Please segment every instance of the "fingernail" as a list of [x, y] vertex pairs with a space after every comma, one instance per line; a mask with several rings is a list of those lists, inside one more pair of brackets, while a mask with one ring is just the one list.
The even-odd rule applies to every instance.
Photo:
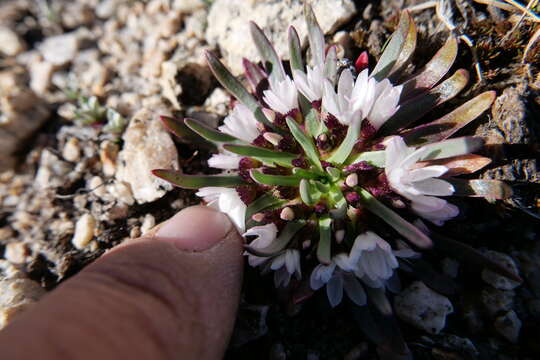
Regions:
[[231, 230], [233, 226], [227, 216], [217, 210], [204, 206], [195, 206], [184, 209], [160, 226], [155, 235], [155, 238], [173, 243], [177, 247], [182, 250], [193, 251], [203, 251], [212, 247], [224, 239]]

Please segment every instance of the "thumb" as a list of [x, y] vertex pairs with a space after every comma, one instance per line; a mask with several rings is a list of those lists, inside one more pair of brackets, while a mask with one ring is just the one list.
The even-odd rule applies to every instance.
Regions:
[[218, 359], [222, 357], [232, 331], [240, 290], [242, 274], [242, 240], [226, 216], [208, 207], [191, 207], [184, 210], [157, 228], [152, 235], [123, 244], [106, 254], [47, 296], [39, 303], [0, 332], [0, 347], [5, 358], [16, 359], [117, 359], [121, 358], [142, 359]]

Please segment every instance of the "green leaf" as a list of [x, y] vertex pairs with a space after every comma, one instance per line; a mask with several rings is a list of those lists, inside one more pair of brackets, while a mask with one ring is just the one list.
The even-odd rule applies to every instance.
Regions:
[[260, 56], [265, 62], [265, 68], [270, 77], [276, 80], [280, 81], [284, 80], [286, 76], [281, 60], [277, 54], [273, 46], [268, 39], [264, 33], [255, 22], [250, 22], [250, 30], [253, 41], [258, 51]]
[[320, 237], [317, 249], [317, 259], [322, 263], [328, 265], [331, 263], [331, 229], [332, 219], [328, 216], [324, 216], [319, 219], [319, 231]]
[[186, 175], [177, 170], [163, 169], [157, 169], [152, 171], [153, 175], [154, 175], [176, 186], [187, 189], [198, 189], [202, 187], [234, 187], [240, 185], [247, 185], [240, 176], [232, 175]]
[[372, 72], [372, 76], [378, 81], [385, 79], [396, 63], [404, 46], [409, 31], [411, 18], [407, 11], [402, 11], [399, 24], [398, 25], [398, 29], [393, 33], [389, 42]]
[[312, 139], [308, 137], [298, 125], [291, 117], [287, 117], [286, 122], [293, 136], [303, 149], [307, 157], [310, 161], [321, 173], [323, 169], [319, 159], [319, 154], [317, 149]]
[[212, 142], [221, 143], [239, 143], [241, 144], [246, 143], [241, 140], [235, 137], [221, 132], [211, 128], [203, 123], [194, 119], [186, 118], [184, 121], [187, 127], [205, 139]]
[[431, 89], [450, 69], [456, 58], [458, 50], [458, 46], [457, 39], [451, 35], [443, 46], [418, 74], [404, 83], [401, 95], [401, 100], [412, 98], [420, 93]]
[[275, 197], [269, 194], [264, 194], [255, 200], [247, 207], [246, 214], [246, 220], [250, 221], [248, 220], [255, 214], [262, 211], [280, 207], [287, 202], [286, 201]]
[[224, 149], [239, 155], [253, 157], [262, 161], [266, 162], [275, 163], [287, 167], [292, 167], [292, 160], [296, 159], [300, 155], [286, 152], [275, 151], [259, 147], [248, 145], [227, 144], [223, 145]]
[[329, 50], [327, 52], [325, 61], [324, 66], [324, 73], [327, 78], [333, 83], [331, 84], [336, 84], [337, 79], [338, 65], [337, 67], [338, 62], [337, 59], [336, 46], [331, 46]]
[[403, 75], [403, 72], [410, 62], [416, 47], [417, 36], [417, 32], [416, 25], [413, 19], [411, 17], [409, 20], [409, 27], [404, 44], [397, 60], [393, 67], [388, 76], [392, 80], [396, 80]]
[[414, 98], [401, 105], [397, 112], [382, 125], [378, 132], [382, 136], [386, 136], [394, 134], [398, 131], [412, 124], [437, 106], [455, 97], [467, 84], [469, 77], [468, 72], [463, 69], [459, 69], [449, 78], [425, 94]]
[[312, 108], [308, 113], [305, 118], [305, 126], [306, 130], [311, 137], [316, 138], [323, 133], [328, 131], [324, 123], [320, 118], [320, 113], [316, 109]]
[[484, 144], [484, 139], [477, 137], [460, 137], [426, 145], [423, 147], [427, 149], [426, 154], [421, 157], [420, 160], [430, 160], [448, 158], [468, 154], [479, 150]]
[[[202, 140], [200, 136], [189, 128], [185, 123], [185, 119], [179, 119], [166, 116], [161, 116], [160, 118], [162, 122], [166, 129], [177, 137], [186, 141], [195, 142]], [[206, 144], [213, 146], [213, 144]]]
[[385, 152], [382, 150], [378, 151], [363, 152], [355, 155], [349, 158], [346, 164], [354, 164], [360, 162], [366, 162], [373, 166], [380, 167], [384, 167], [385, 163]]
[[341, 172], [339, 169], [332, 167], [327, 167], [326, 170], [329, 175], [330, 175], [331, 181], [336, 182], [341, 176]]
[[288, 35], [289, 43], [288, 41], [291, 67], [291, 70], [297, 70], [304, 71], [304, 65], [302, 56], [302, 52], [300, 40], [298, 34], [296, 30], [293, 26], [290, 26]]
[[324, 57], [325, 45], [324, 34], [318, 23], [312, 8], [307, 2], [305, 2], [304, 9], [304, 14], [306, 21], [308, 32], [308, 39], [312, 57], [314, 64], [324, 64]]
[[237, 78], [232, 75], [228, 69], [222, 64], [218, 58], [214, 56], [211, 52], [207, 51], [206, 54], [207, 61], [210, 68], [216, 78], [224, 88], [228, 90], [235, 98], [254, 112], [259, 106], [258, 102], [256, 100], [241, 83]]
[[488, 91], [479, 95], [442, 117], [430, 123], [421, 125], [406, 132], [403, 136], [407, 144], [421, 145], [446, 139], [471, 122], [479, 116], [491, 106], [496, 96], [495, 91]]
[[257, 249], [253, 248], [248, 245], [245, 246], [246, 251], [256, 256], [264, 257], [268, 257], [275, 256], [282, 252], [286, 247], [295, 234], [306, 225], [306, 221], [301, 220], [297, 221], [292, 221], [288, 222], [283, 229], [278, 237], [269, 245], [265, 248], [261, 249]]
[[479, 179], [473, 180], [469, 180], [453, 178], [444, 179], [454, 186], [454, 196], [483, 197], [499, 200], [509, 198], [514, 194], [511, 186], [500, 180], [485, 180]]
[[346, 135], [344, 139], [338, 148], [327, 160], [328, 161], [340, 165], [344, 163], [351, 153], [358, 139], [360, 132], [360, 125], [361, 121], [359, 119], [355, 119], [350, 124]]
[[260, 184], [268, 185], [273, 186], [289, 186], [298, 187], [300, 183], [301, 178], [294, 176], [274, 175], [264, 174], [258, 170], [252, 169], [250, 173], [251, 178]]
[[359, 196], [360, 194], [362, 204], [370, 211], [381, 218], [385, 222], [392, 227], [405, 238], [420, 248], [430, 248], [432, 244], [431, 240], [421, 231], [413, 225], [404, 219], [395, 212], [386, 206], [374, 197], [367, 191], [365, 189], [359, 188]]
[[320, 179], [321, 176], [311, 171], [296, 167], [295, 166], [292, 171], [294, 175], [296, 175], [299, 177], [307, 179], [311, 179], [316, 180]]
[[333, 185], [335, 186], [331, 186], [328, 193], [329, 199], [333, 208], [330, 212], [331, 217], [335, 219], [340, 219], [346, 216], [347, 208], [347, 202], [341, 191], [338, 186]]
[[301, 179], [299, 186], [299, 190], [301, 199], [306, 205], [310, 206], [315, 205], [318, 200], [317, 193], [320, 197], [320, 194], [309, 181], [310, 180], [305, 179]]

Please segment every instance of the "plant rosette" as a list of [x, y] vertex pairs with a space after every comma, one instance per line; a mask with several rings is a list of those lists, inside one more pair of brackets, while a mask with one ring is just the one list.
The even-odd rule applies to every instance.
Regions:
[[399, 23], [375, 66], [370, 69], [366, 51], [351, 66], [338, 66], [346, 62], [337, 58], [336, 46], [327, 44], [311, 8], [306, 5], [305, 10], [311, 61], [304, 61], [298, 34], [292, 25], [288, 30], [290, 58], [288, 70], [263, 32], [255, 23], [251, 23], [251, 34], [262, 60], [260, 64], [244, 59], [246, 87], [211, 53], [206, 54], [209, 66], [217, 79], [237, 100], [232, 111], [217, 130], [193, 119], [162, 118], [166, 127], [180, 137], [193, 139], [194, 133], [215, 145], [217, 151], [208, 161], [209, 166], [224, 171], [218, 175], [187, 175], [177, 171], [164, 169], [154, 170], [155, 175], [179, 187], [196, 190], [204, 202], [228, 215], [247, 241], [245, 254], [250, 265], [266, 272], [274, 271], [275, 286], [291, 287], [294, 299], [306, 299], [306, 293], [325, 288], [331, 306], [339, 305], [345, 295], [358, 306], [373, 304], [382, 314], [389, 315], [385, 288], [394, 293], [399, 290], [398, 268], [415, 273], [426, 271], [426, 264], [421, 259], [420, 250], [440, 247], [452, 256], [472, 260], [512, 278], [516, 277], [469, 246], [436, 233], [435, 228], [456, 217], [460, 211], [450, 198], [458, 196], [486, 197], [492, 200], [508, 198], [512, 192], [508, 184], [495, 180], [468, 180], [458, 176], [476, 172], [490, 163], [491, 159], [475, 154], [483, 147], [483, 139], [476, 137], [451, 137], [489, 108], [495, 97], [495, 92], [489, 91], [480, 94], [438, 119], [419, 122], [431, 110], [456, 96], [468, 84], [468, 72], [462, 68], [446, 76], [454, 62], [458, 49], [457, 39], [451, 36], [425, 66], [412, 75], [407, 71], [416, 45], [416, 27], [408, 12], [402, 12]]

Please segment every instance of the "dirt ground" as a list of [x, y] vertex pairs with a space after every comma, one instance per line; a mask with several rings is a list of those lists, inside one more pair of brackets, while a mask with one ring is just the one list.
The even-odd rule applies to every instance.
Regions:
[[[44, 290], [49, 291], [126, 238], [137, 237], [186, 206], [200, 202], [192, 191], [173, 189], [151, 177], [150, 168], [179, 167], [186, 173], [210, 173], [206, 163], [210, 149], [188, 141], [172, 140], [159, 124], [158, 115], [192, 116], [216, 127], [229, 110], [230, 99], [219, 86], [204, 63], [203, 50], [221, 50], [207, 40], [208, 14], [214, 1], [176, 0], [85, 0], [63, 1], [5, 0], [0, 3], [0, 150], [3, 154], [0, 164], [0, 291], [16, 291], [20, 299], [0, 304], [8, 319], [37, 300]], [[399, 324], [415, 359], [540, 359], [540, 241], [539, 199], [540, 179], [538, 169], [540, 122], [540, 40], [523, 56], [528, 42], [540, 28], [540, 24], [525, 20], [515, 27], [521, 15], [467, 0], [448, 1], [456, 28], [453, 33], [467, 35], [474, 43], [483, 80], [478, 79], [471, 47], [460, 41], [458, 58], [452, 69], [465, 68], [472, 74], [468, 87], [455, 98], [425, 117], [434, 119], [483, 91], [495, 90], [498, 96], [492, 108], [459, 133], [485, 137], [494, 162], [478, 177], [507, 180], [516, 193], [510, 200], [495, 202], [472, 198], [457, 199], [462, 213], [441, 230], [449, 236], [512, 262], [525, 282], [519, 286], [498, 286], [482, 275], [482, 269], [440, 253], [427, 253], [426, 260], [437, 270], [453, 278], [459, 291], [447, 296], [454, 308], [441, 334], [429, 334], [402, 320]], [[300, 305], [290, 306], [283, 291], [274, 289], [271, 279], [246, 266], [243, 298], [235, 332], [226, 359], [377, 359], [376, 347], [360, 330], [350, 303], [331, 309], [322, 293]], [[326, 35], [328, 40], [339, 43], [344, 54], [353, 59], [366, 49], [374, 61], [399, 20], [399, 11], [424, 1], [404, 0], [356, 1], [356, 14]], [[414, 62], [417, 69], [425, 64], [450, 34], [432, 8], [411, 12], [419, 33]], [[403, 289], [415, 280], [406, 272], [402, 277]], [[13, 290], [14, 281], [25, 281], [29, 285]]]

